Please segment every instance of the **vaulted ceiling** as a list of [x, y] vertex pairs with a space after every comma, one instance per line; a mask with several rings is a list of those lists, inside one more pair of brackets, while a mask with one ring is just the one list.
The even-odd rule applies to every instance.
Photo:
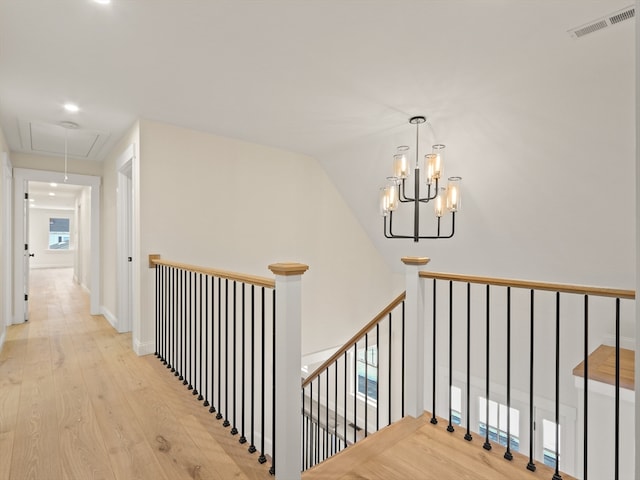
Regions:
[[[626, 20], [575, 39], [569, 31], [607, 18], [631, 5], [631, 0], [273, 0], [113, 0], [106, 6], [91, 0], [0, 0], [0, 124], [12, 150], [60, 155], [67, 134], [70, 156], [99, 162], [137, 118], [147, 118], [308, 154], [320, 161], [365, 228], [391, 259], [400, 256], [400, 250], [382, 243], [376, 203], [377, 187], [388, 173], [395, 146], [411, 142], [415, 134], [406, 121], [413, 115], [427, 115], [434, 132], [424, 131], [425, 141], [447, 143], [447, 173], [463, 175], [474, 220], [490, 229], [497, 215], [552, 213], [553, 203], [543, 201], [538, 207], [501, 201], [515, 191], [531, 196], [552, 190], [572, 208], [574, 199], [563, 197], [562, 185], [578, 164], [587, 168], [576, 180], [598, 173], [597, 163], [609, 155], [626, 158], [632, 153], [634, 132], [634, 20]], [[64, 102], [76, 102], [81, 111], [71, 114], [63, 109]], [[66, 130], [58, 125], [65, 120], [77, 123], [78, 129]], [[501, 182], [500, 172], [510, 173], [511, 185]]]

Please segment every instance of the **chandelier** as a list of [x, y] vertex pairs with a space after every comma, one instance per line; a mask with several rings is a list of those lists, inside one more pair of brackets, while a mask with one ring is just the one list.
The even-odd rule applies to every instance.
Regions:
[[[442, 144], [436, 144], [432, 146], [432, 151], [424, 156], [424, 172], [421, 179], [419, 160], [419, 125], [426, 122], [426, 118], [422, 116], [415, 116], [409, 119], [409, 123], [416, 126], [416, 140], [413, 196], [409, 195], [407, 191], [407, 180], [410, 176], [408, 153], [409, 146], [400, 146], [393, 158], [393, 176], [387, 177], [387, 186], [380, 188], [380, 212], [384, 219], [384, 233], [386, 238], [413, 239], [415, 243], [422, 239], [452, 238], [455, 232], [455, 214], [459, 211], [461, 204], [460, 189], [461, 177], [449, 177], [446, 188], [440, 185], [443, 174], [443, 152], [446, 146]], [[400, 205], [405, 203], [413, 205], [413, 220], [414, 226], [412, 235], [393, 234], [393, 215]], [[420, 235], [420, 205], [433, 202], [435, 216], [437, 220], [436, 233], [432, 235]], [[451, 212], [450, 232], [446, 234], [441, 234], [441, 217]], [[421, 182], [426, 183], [426, 196], [420, 197]]]

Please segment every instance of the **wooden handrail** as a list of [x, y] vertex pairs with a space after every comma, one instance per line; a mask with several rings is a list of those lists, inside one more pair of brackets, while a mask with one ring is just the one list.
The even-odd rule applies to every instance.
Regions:
[[227, 279], [261, 287], [271, 288], [275, 288], [275, 280], [264, 277], [256, 276], [245, 274], [222, 270], [198, 266], [165, 260], [158, 258], [150, 258], [149, 260], [150, 264], [157, 265], [162, 265], [182, 269], [184, 270]]
[[358, 341], [369, 331], [374, 327], [382, 320], [406, 298], [406, 292], [403, 292], [397, 297], [359, 331], [337, 351], [330, 357], [319, 367], [306, 378], [302, 382], [302, 389], [310, 383], [325, 370], [330, 365], [347, 351], [354, 344]]
[[635, 290], [630, 290], [585, 286], [518, 280], [456, 274], [422, 271], [418, 274], [422, 278], [456, 281], [479, 284], [500, 286], [567, 293], [609, 297], [625, 299], [635, 299]]

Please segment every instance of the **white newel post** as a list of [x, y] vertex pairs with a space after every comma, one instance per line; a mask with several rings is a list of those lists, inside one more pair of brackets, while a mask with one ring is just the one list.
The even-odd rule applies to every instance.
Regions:
[[405, 265], [406, 296], [405, 303], [405, 398], [405, 413], [416, 418], [424, 413], [424, 304], [424, 289], [419, 276], [419, 270], [431, 260], [426, 257], [403, 257], [402, 260]]
[[275, 275], [276, 302], [275, 335], [275, 430], [274, 434], [275, 454], [275, 475], [278, 480], [300, 480], [302, 467], [301, 460], [301, 414], [302, 410], [301, 391], [301, 279], [308, 266], [296, 263], [276, 263], [268, 266]]

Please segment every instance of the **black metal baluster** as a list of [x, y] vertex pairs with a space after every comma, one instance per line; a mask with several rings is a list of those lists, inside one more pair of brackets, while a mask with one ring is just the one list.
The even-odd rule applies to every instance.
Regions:
[[[347, 402], [348, 380], [348, 355], [346, 350], [344, 353], [344, 440], [346, 445], [347, 439], [347, 425], [348, 421]], [[354, 422], [355, 425], [355, 419]]]
[[191, 284], [192, 273], [188, 271], [187, 296], [187, 304], [189, 307], [189, 314], [187, 317], [187, 334], [186, 338], [187, 342], [187, 347], [185, 350], [185, 354], [189, 356], [189, 360], [187, 364], [190, 368], [185, 372], [184, 381], [185, 385], [189, 384], [188, 390], [193, 390], [193, 385], [190, 384], [193, 377], [193, 315], [192, 308], [193, 302]]
[[[337, 393], [338, 389], [338, 359], [334, 363], [335, 368], [334, 383], [334, 429], [333, 429], [336, 440], [338, 437], [337, 424], [338, 426], [338, 397]], [[334, 453], [337, 453], [337, 445], [334, 445]]]
[[305, 387], [301, 388], [302, 396], [302, 442], [302, 449], [301, 453], [302, 461], [302, 470], [304, 471], [308, 468], [307, 461], [307, 417], [305, 407], [306, 402], [305, 399]]
[[155, 350], [154, 355], [159, 358], [158, 348], [159, 342], [160, 304], [159, 279], [159, 266], [155, 265], [155, 313]]
[[388, 412], [389, 426], [392, 422], [392, 313], [390, 312], [388, 316], [389, 322], [388, 355]]
[[320, 438], [321, 416], [321, 375], [318, 375], [317, 379], [318, 383], [318, 387], [317, 389], [318, 393], [317, 410], [317, 416], [318, 422], [317, 420], [316, 439], [316, 463], [319, 463], [321, 461], [320, 452], [320, 444], [321, 446]]
[[358, 387], [357, 368], [357, 340], [353, 347], [354, 351], [353, 355], [354, 361], [353, 365], [354, 367], [354, 420], [353, 424], [354, 436], [354, 441], [353, 439], [354, 445], [357, 441], [357, 391]]
[[169, 370], [171, 368], [170, 361], [171, 363], [172, 349], [172, 327], [174, 320], [175, 290], [173, 281], [174, 275], [173, 268], [169, 266], [169, 287], [171, 298], [170, 307], [170, 311], [168, 317], [167, 323], [166, 348], [167, 355], [166, 355], [164, 363]]
[[241, 429], [239, 443], [243, 444], [247, 442], [245, 434], [245, 405], [246, 401], [245, 396], [245, 325], [246, 321], [245, 310], [245, 288], [246, 284], [242, 282], [241, 295], [242, 306], [241, 313], [241, 345], [242, 343], [241, 352]]
[[584, 295], [584, 300], [584, 421], [583, 419], [584, 427], [583, 461], [583, 480], [588, 480], [588, 400], [588, 390], [589, 368], [589, 324], [588, 326], [589, 308], [588, 295]]
[[211, 373], [210, 377], [211, 383], [211, 405], [209, 409], [209, 413], [216, 413], [217, 410], [215, 406], [215, 366], [216, 355], [215, 342], [215, 331], [216, 309], [216, 298], [218, 302], [217, 304], [219, 309], [220, 297], [216, 297], [216, 277], [212, 275], [211, 280], [211, 295], [212, 299], [211, 304], [211, 356], [210, 354], [211, 362]]
[[[221, 277], [218, 277], [218, 335], [217, 337], [218, 341], [217, 358], [218, 356], [217, 373], [218, 389], [217, 408], [216, 419], [221, 420], [223, 417], [221, 412], [222, 408], [221, 398], [222, 390], [222, 385], [221, 381], [222, 377], [221, 348], [222, 345], [221, 340], [222, 308], [222, 304]], [[226, 304], [225, 307], [226, 310]]]
[[272, 464], [269, 470], [270, 475], [275, 475], [275, 463], [276, 455], [275, 457], [276, 439], [276, 292], [274, 288], [272, 292]]
[[620, 299], [616, 297], [616, 309], [615, 340], [616, 344], [615, 349], [616, 364], [615, 375], [615, 459], [615, 465], [614, 480], [619, 480], [619, 450], [620, 424], [619, 420], [620, 414]]
[[470, 432], [470, 412], [471, 408], [470, 399], [470, 343], [471, 309], [471, 284], [467, 282], [467, 323], [466, 368], [467, 377], [466, 382], [466, 431], [464, 439], [470, 442], [473, 438]]
[[561, 480], [562, 478], [559, 472], [560, 455], [559, 453], [560, 447], [559, 443], [560, 415], [559, 411], [560, 409], [559, 381], [560, 371], [560, 292], [556, 292], [556, 349], [555, 353], [556, 357], [555, 359], [556, 363], [555, 374], [555, 446], [556, 452], [555, 472], [553, 476], [553, 480]]
[[233, 425], [230, 433], [234, 435], [238, 434], [236, 418], [237, 402], [237, 373], [236, 368], [237, 346], [236, 332], [237, 322], [237, 282], [233, 281], [233, 320], [232, 318], [233, 325], [233, 397], [233, 418], [232, 416]]
[[452, 416], [451, 412], [452, 406], [452, 390], [453, 376], [452, 372], [453, 350], [453, 282], [449, 280], [449, 410], [447, 432], [454, 432], [454, 428], [452, 424]]
[[436, 424], [438, 423], [436, 415], [436, 376], [437, 372], [436, 355], [436, 347], [437, 343], [436, 341], [437, 307], [437, 292], [436, 279], [433, 279], [433, 331], [432, 346], [433, 350], [432, 355], [433, 359], [432, 360], [432, 417], [429, 423]]
[[184, 270], [178, 270], [178, 310], [177, 321], [176, 338], [177, 350], [176, 357], [174, 361], [175, 370], [173, 375], [178, 376], [178, 380], [183, 380], [182, 373], [184, 370], [184, 350], [183, 346], [184, 336], [183, 330], [184, 324], [184, 316], [183, 312], [184, 304]]
[[265, 339], [266, 335], [265, 330], [265, 289], [263, 286], [261, 289], [261, 446], [260, 455], [258, 461], [262, 464], [266, 462], [265, 450], [264, 446], [265, 440], [265, 405], [266, 401], [265, 396]]
[[380, 366], [379, 347], [380, 343], [379, 332], [379, 322], [376, 326], [376, 360], [377, 358], [376, 383], [377, 388], [376, 391], [376, 431], [380, 430], [379, 429], [380, 412], [377, 404], [379, 396], [380, 378], [379, 379]]
[[364, 426], [364, 433], [365, 439], [368, 435], [368, 392], [369, 394], [368, 387], [368, 333], [365, 333], [365, 348], [364, 355], [365, 363], [364, 361], [365, 367], [365, 374], [364, 378], [365, 388], [364, 405], [365, 409]]
[[510, 450], [511, 436], [510, 422], [511, 418], [511, 343], [511, 287], [507, 287], [507, 442], [506, 451], [504, 455], [504, 458], [510, 461], [514, 458]]
[[210, 396], [208, 385], [208, 375], [209, 353], [209, 281], [208, 283], [209, 276], [205, 274], [205, 285], [204, 289], [205, 295], [204, 301], [205, 305], [204, 334], [205, 342], [205, 351], [204, 356], [205, 360], [204, 367], [204, 394], [205, 398], [203, 404], [204, 407], [210, 406], [208, 399]]
[[313, 427], [314, 422], [313, 421], [313, 380], [309, 383], [310, 389], [310, 404], [309, 409], [310, 423], [309, 427], [310, 427], [308, 434], [309, 434], [309, 460], [310, 466], [313, 466], [316, 462], [315, 463], [316, 454], [314, 446], [314, 442], [315, 434]]
[[486, 284], [486, 413], [486, 417], [485, 421], [486, 433], [485, 441], [482, 447], [487, 450], [491, 450], [492, 446], [489, 440], [490, 424], [489, 410], [490, 392], [490, 315], [490, 286]]
[[405, 304], [403, 300], [402, 305], [402, 319], [401, 344], [401, 417], [404, 418], [405, 414]]
[[530, 291], [530, 366], [529, 379], [530, 381], [529, 402], [529, 460], [527, 465], [527, 469], [532, 472], [536, 471], [536, 466], [534, 460], [534, 429], [535, 425], [534, 410], [534, 291], [532, 288]]
[[229, 287], [229, 280], [225, 278], [225, 411], [224, 418], [223, 427], [227, 427], [230, 426], [229, 418], [228, 387], [229, 361], [229, 341], [228, 337], [229, 315], [229, 304], [228, 299]]
[[251, 439], [249, 449], [249, 453], [253, 453], [256, 452], [256, 448], [254, 444], [254, 432], [255, 394], [254, 396], [255, 390], [255, 285], [251, 286], [251, 402]]
[[204, 400], [203, 391], [203, 383], [202, 379], [203, 371], [203, 293], [202, 272], [199, 275], [199, 280], [198, 284], [199, 292], [198, 302], [199, 306], [199, 336], [200, 340], [199, 345], [199, 354], [198, 372], [199, 376], [198, 383], [197, 387], [200, 389], [198, 399], [200, 401]]
[[329, 367], [327, 367], [325, 372], [326, 372], [326, 389], [325, 397], [326, 395], [325, 414], [325, 431], [324, 440], [325, 444], [324, 451], [324, 459], [328, 458], [328, 448], [330, 440], [329, 437]]

